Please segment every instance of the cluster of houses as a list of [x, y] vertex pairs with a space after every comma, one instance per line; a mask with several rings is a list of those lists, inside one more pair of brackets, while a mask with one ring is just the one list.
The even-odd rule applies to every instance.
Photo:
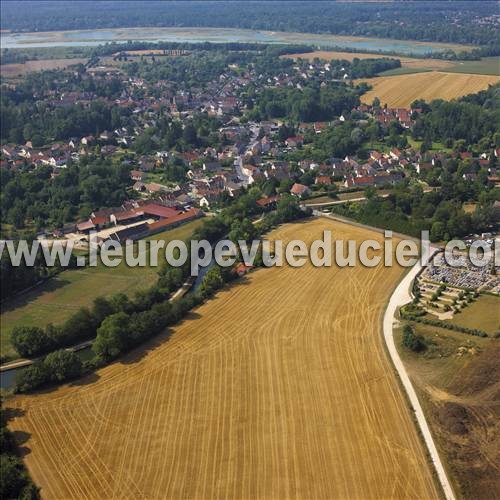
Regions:
[[[114, 225], [125, 226], [148, 224], [147, 231], [168, 226], [168, 221], [182, 220], [183, 214], [200, 215], [198, 209], [213, 210], [223, 197], [235, 197], [242, 188], [272, 180], [277, 184], [285, 184], [292, 195], [303, 199], [318, 191], [351, 190], [394, 185], [411, 173], [421, 175], [454, 156], [475, 161], [482, 167], [489, 167], [490, 181], [499, 184], [497, 169], [490, 167], [489, 152], [474, 158], [471, 153], [421, 153], [410, 148], [404, 149], [392, 148], [389, 152], [371, 151], [368, 158], [361, 159], [355, 156], [332, 158], [320, 163], [311, 160], [289, 161], [290, 155], [304, 148], [312, 137], [340, 124], [347, 119], [374, 119], [383, 127], [396, 120], [404, 128], [412, 127], [415, 110], [382, 108], [362, 104], [331, 122], [300, 123], [289, 137], [282, 138], [282, 122], [278, 120], [249, 122], [239, 119], [249, 103], [241, 95], [250, 83], [260, 88], [297, 85], [297, 74], [280, 73], [269, 77], [257, 74], [251, 69], [236, 71], [232, 67], [204, 86], [185, 88], [177, 83], [161, 80], [152, 83], [140, 77], [127, 75], [120, 68], [103, 66], [91, 78], [106, 80], [120, 80], [122, 91], [116, 99], [99, 97], [106, 105], [128, 109], [131, 123], [127, 126], [61, 141], [42, 147], [33, 147], [33, 143], [4, 145], [0, 147], [0, 168], [13, 169], [51, 166], [53, 179], [72, 161], [76, 162], [84, 156], [94, 152], [97, 145], [102, 156], [120, 155], [119, 161], [130, 164], [130, 197], [136, 201], [124, 201], [124, 207], [95, 212], [89, 220], [79, 222], [75, 230], [82, 232], [104, 229]], [[185, 127], [199, 112], [218, 117], [220, 148], [194, 148], [187, 151], [155, 151], [149, 154], [134, 154], [134, 140], [149, 128], [157, 126], [159, 119], [165, 116], [178, 119]], [[60, 90], [56, 88], [36, 97], [48, 106], [61, 107], [79, 104], [87, 106], [98, 98], [92, 91]], [[332, 65], [315, 62], [308, 65], [301, 64], [295, 68], [300, 77], [331, 79]], [[165, 181], [165, 169], [171, 160], [182, 163], [187, 177], [177, 183]], [[473, 181], [478, 173], [472, 169], [464, 174], [464, 178]], [[498, 158], [500, 150], [494, 152]]]

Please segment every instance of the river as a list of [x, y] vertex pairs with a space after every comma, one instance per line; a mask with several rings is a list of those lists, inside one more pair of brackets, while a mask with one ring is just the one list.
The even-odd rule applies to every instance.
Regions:
[[388, 52], [397, 52], [403, 54], [423, 54], [442, 51], [447, 48], [471, 49], [471, 47], [440, 43], [341, 36], [303, 33], [277, 32], [229, 28], [122, 28], [116, 29], [66, 31], [48, 32], [18, 33], [1, 32], [0, 37], [1, 48], [24, 48], [94, 46], [109, 42], [125, 42], [129, 40], [155, 42], [181, 42], [185, 43], [202, 42], [225, 43], [223, 42], [262, 43], [281, 43], [314, 45], [322, 48], [335, 47], [349, 49]]

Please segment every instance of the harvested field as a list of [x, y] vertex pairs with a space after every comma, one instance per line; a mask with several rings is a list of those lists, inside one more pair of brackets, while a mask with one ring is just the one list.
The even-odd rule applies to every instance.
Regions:
[[0, 73], [3, 78], [13, 78], [20, 75], [23, 76], [31, 72], [36, 72], [45, 70], [64, 69], [72, 65], [80, 64], [85, 64], [88, 59], [86, 58], [68, 58], [64, 59], [31, 60], [24, 63], [18, 63], [4, 64], [0, 66]]
[[445, 69], [454, 66], [454, 63], [449, 61], [436, 59], [424, 59], [399, 56], [393, 56], [385, 54], [369, 53], [340, 52], [338, 51], [314, 51], [309, 53], [289, 54], [279, 56], [283, 58], [296, 59], [306, 59], [310, 61], [316, 58], [328, 60], [340, 59], [343, 60], [351, 61], [355, 58], [362, 59], [371, 59], [385, 57], [399, 59], [403, 68]]
[[428, 101], [439, 98], [449, 100], [485, 89], [489, 86], [500, 82], [500, 77], [492, 75], [480, 75], [457, 73], [436, 72], [429, 72], [362, 79], [357, 82], [366, 81], [374, 88], [360, 97], [362, 102], [371, 104], [374, 98], [378, 97], [382, 103], [392, 107], [402, 107], [409, 108], [411, 103], [417, 99], [424, 99]]
[[[41, 395], [17, 397], [7, 403], [18, 410], [9, 425], [23, 440], [26, 464], [45, 498], [260, 498], [426, 498], [438, 498], [430, 467], [405, 400], [384, 349], [381, 327], [384, 306], [404, 271], [395, 267], [315, 268], [309, 265], [302, 268], [283, 267], [257, 271], [195, 310], [184, 322], [146, 347], [76, 383]], [[271, 236], [287, 240], [299, 238], [308, 242], [322, 236], [322, 230], [332, 230], [337, 238], [364, 240], [367, 236], [382, 242], [381, 234], [324, 219], [283, 226]]]

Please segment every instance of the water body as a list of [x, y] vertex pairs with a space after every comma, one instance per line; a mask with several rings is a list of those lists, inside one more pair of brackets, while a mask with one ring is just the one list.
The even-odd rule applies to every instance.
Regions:
[[[0, 388], [5, 390], [9, 390], [14, 388], [16, 377], [19, 373], [21, 373], [27, 369], [27, 367], [22, 367], [0, 372]], [[90, 347], [86, 347], [75, 352], [82, 361], [87, 361], [93, 358], [94, 354]]]
[[442, 51], [447, 48], [457, 48], [457, 46], [436, 43], [368, 38], [344, 37], [340, 36], [299, 33], [275, 32], [237, 29], [201, 28], [122, 28], [124, 29], [90, 30], [34, 33], [0, 33], [0, 43], [2, 48], [21, 48], [95, 46], [110, 42], [125, 42], [129, 40], [145, 42], [176, 42], [189, 43], [204, 42], [223, 43], [227, 42], [308, 44], [325, 48], [332, 47], [385, 52], [397, 52], [403, 54], [423, 54]]

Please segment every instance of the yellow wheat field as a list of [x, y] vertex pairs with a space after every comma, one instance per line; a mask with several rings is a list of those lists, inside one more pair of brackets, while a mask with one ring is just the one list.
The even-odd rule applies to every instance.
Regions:
[[360, 97], [362, 102], [371, 104], [374, 98], [378, 97], [382, 104], [386, 104], [390, 107], [402, 107], [409, 108], [411, 103], [417, 99], [424, 99], [429, 102], [433, 99], [442, 99], [449, 100], [486, 89], [490, 85], [500, 82], [500, 76], [471, 74], [438, 72], [429, 72], [381, 77], [361, 80], [369, 83], [374, 88]]
[[[191, 317], [145, 349], [99, 371], [97, 375], [43, 395], [16, 397], [7, 404], [20, 410], [11, 422], [11, 429], [27, 433], [25, 461], [44, 498], [289, 499], [438, 498], [437, 493], [422, 444], [386, 354], [381, 334], [381, 321], [386, 301], [403, 272], [397, 268], [314, 268], [309, 265], [303, 268], [288, 267], [259, 270], [197, 309]], [[288, 240], [298, 238], [308, 241], [321, 237], [323, 229], [331, 229], [338, 238], [382, 239], [380, 235], [332, 221], [318, 220], [281, 227], [273, 236]]]
[[286, 54], [280, 56], [280, 58], [289, 59], [304, 59], [312, 61], [316, 58], [323, 59], [328, 61], [337, 59], [351, 61], [356, 58], [359, 59], [372, 59], [384, 57], [396, 58], [400, 60], [402, 67], [413, 68], [438, 69], [445, 69], [451, 67], [456, 63], [440, 59], [422, 59], [403, 56], [389, 56], [382, 54], [370, 53], [348, 52], [321, 50], [318, 50], [306, 53]]

